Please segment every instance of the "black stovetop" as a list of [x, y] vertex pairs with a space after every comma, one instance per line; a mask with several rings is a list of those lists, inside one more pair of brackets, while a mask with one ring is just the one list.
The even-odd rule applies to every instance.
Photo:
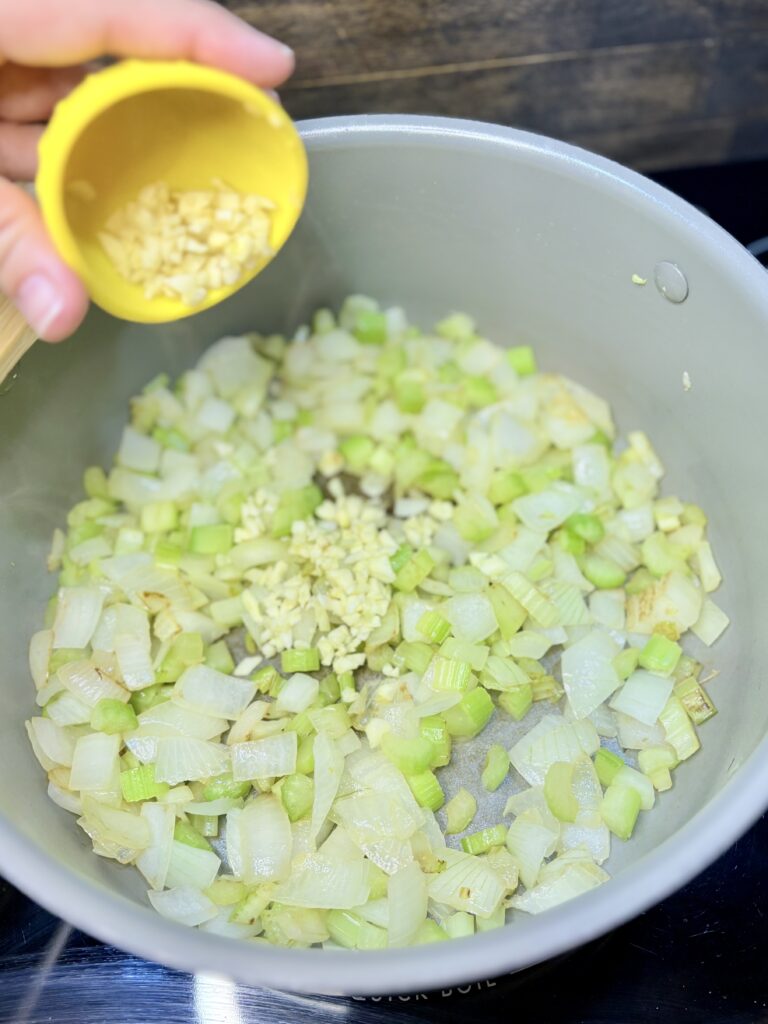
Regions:
[[[304, 1018], [322, 1024], [343, 1020], [347, 1024], [414, 1024], [439, 1016], [447, 1021], [529, 1024], [646, 1024], [650, 1017], [658, 1024], [754, 1024], [768, 1020], [768, 874], [765, 867], [768, 848], [768, 815], [721, 859], [680, 892], [611, 934], [571, 954], [526, 971], [449, 990], [367, 999], [337, 999], [300, 996], [239, 986], [216, 977], [184, 975], [105, 946], [56, 919], [0, 879], [0, 1023], [27, 1024], [276, 1024]], [[657, 179], [709, 213], [745, 244], [756, 242], [756, 255], [768, 248], [768, 162], [660, 174]]]

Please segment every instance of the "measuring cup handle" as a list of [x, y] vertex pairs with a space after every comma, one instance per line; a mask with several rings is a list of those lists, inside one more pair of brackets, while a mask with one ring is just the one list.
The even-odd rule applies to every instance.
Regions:
[[0, 295], [0, 384], [5, 379], [21, 357], [29, 348], [37, 338], [35, 331], [26, 321], [13, 304], [5, 297]]

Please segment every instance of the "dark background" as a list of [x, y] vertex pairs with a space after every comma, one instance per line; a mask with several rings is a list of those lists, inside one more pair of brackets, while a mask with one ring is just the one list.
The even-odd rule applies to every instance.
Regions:
[[768, 157], [768, 0], [258, 0], [219, 0], [248, 21], [292, 46], [298, 55], [295, 76], [282, 91], [283, 102], [294, 118], [359, 113], [424, 113], [475, 118], [525, 128], [576, 143], [645, 171]]

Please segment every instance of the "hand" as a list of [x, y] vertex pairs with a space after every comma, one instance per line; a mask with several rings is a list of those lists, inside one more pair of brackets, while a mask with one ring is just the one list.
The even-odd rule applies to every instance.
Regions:
[[279, 85], [292, 73], [294, 60], [289, 48], [254, 29], [209, 0], [0, 0], [0, 291], [8, 295], [42, 338], [54, 342], [67, 336], [81, 323], [89, 302], [81, 280], [59, 259], [45, 230], [37, 205], [31, 196], [8, 179], [32, 181], [37, 167], [37, 143], [54, 105], [84, 76], [83, 63], [104, 55], [156, 59], [187, 59], [227, 70], [265, 88]]

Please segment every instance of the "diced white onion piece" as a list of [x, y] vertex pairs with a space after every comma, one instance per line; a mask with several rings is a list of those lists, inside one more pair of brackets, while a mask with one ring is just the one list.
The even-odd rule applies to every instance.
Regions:
[[219, 672], [204, 665], [197, 665], [186, 669], [178, 680], [177, 688], [187, 704], [200, 711], [221, 718], [236, 719], [251, 701], [255, 693], [256, 684], [249, 680], [242, 679]]
[[279, 881], [289, 876], [292, 845], [292, 834], [289, 818], [279, 799], [272, 795], [261, 795], [250, 801], [240, 813], [239, 826], [242, 863], [241, 870], [243, 880], [249, 884], [270, 881]]
[[583, 507], [585, 500], [583, 491], [579, 488], [563, 482], [556, 482], [550, 487], [537, 493], [528, 494], [513, 501], [512, 505], [513, 509], [525, 526], [532, 531], [547, 532], [559, 526], [572, 515], [576, 513]]
[[82, 802], [79, 796], [67, 789], [63, 789], [51, 781], [49, 781], [47, 791], [49, 798], [56, 804], [63, 809], [78, 815], [82, 815]]
[[107, 674], [103, 669], [99, 668], [91, 661], [76, 661], [67, 663], [60, 668], [57, 674], [59, 679], [64, 687], [75, 696], [92, 708], [102, 699], [113, 699], [127, 702], [130, 698], [130, 693]]
[[49, 718], [37, 717], [30, 720], [29, 725], [34, 735], [38, 747], [51, 762], [68, 767], [72, 765], [76, 746], [75, 738], [69, 731]]
[[602, 630], [592, 630], [583, 639], [564, 649], [561, 662], [563, 683], [572, 710], [577, 719], [585, 718], [609, 697], [620, 686], [620, 680], [613, 665], [613, 660], [619, 652], [619, 646]]
[[118, 463], [125, 468], [144, 473], [154, 473], [159, 467], [162, 448], [158, 442], [130, 426], [125, 426], [116, 458]]
[[210, 920], [218, 915], [218, 908], [206, 895], [199, 890], [189, 887], [181, 887], [160, 892], [148, 891], [148, 898], [154, 909], [165, 918], [192, 927], [199, 925]]
[[490, 599], [480, 592], [476, 594], [459, 594], [445, 602], [440, 608], [440, 612], [451, 624], [453, 633], [456, 638], [467, 643], [478, 643], [488, 638], [499, 628]]
[[586, 892], [610, 878], [606, 872], [594, 865], [592, 869], [585, 865], [575, 864], [568, 867], [567, 871], [551, 880], [543, 881], [538, 885], [522, 894], [513, 897], [510, 901], [512, 908], [530, 913], [540, 913]]
[[162, 890], [165, 886], [171, 855], [175, 822], [176, 818], [173, 808], [151, 801], [144, 801], [141, 806], [141, 815], [145, 820], [149, 828], [149, 842], [147, 846], [136, 859], [136, 865], [153, 890]]
[[318, 733], [313, 743], [314, 771], [315, 784], [311, 817], [311, 829], [313, 838], [317, 836], [328, 815], [339, 788], [344, 767], [345, 759], [331, 738], [326, 733]]
[[589, 489], [599, 496], [604, 494], [610, 489], [610, 467], [608, 453], [604, 445], [600, 444], [589, 443], [575, 446], [572, 451], [573, 478], [576, 485]]
[[138, 716], [139, 728], [134, 735], [181, 736], [204, 740], [216, 738], [228, 727], [227, 719], [202, 713], [174, 699], [161, 702]]
[[629, 632], [650, 634], [656, 626], [663, 622], [672, 622], [683, 632], [693, 626], [700, 616], [703, 602], [703, 592], [688, 578], [679, 571], [673, 570], [654, 586], [629, 597], [627, 601], [627, 616], [626, 627]]
[[89, 733], [79, 738], [74, 749], [70, 779], [70, 788], [79, 791], [106, 791], [114, 788], [116, 779], [119, 775], [119, 761], [120, 739], [119, 735], [107, 735], [103, 733]]
[[535, 883], [545, 858], [553, 852], [560, 837], [560, 827], [558, 823], [552, 824], [553, 818], [545, 820], [542, 814], [535, 808], [531, 808], [518, 815], [509, 827], [506, 838], [506, 847], [516, 862], [522, 883], [530, 889]]
[[92, 710], [88, 705], [67, 691], [62, 691], [46, 705], [46, 713], [50, 720], [63, 727], [89, 723], [91, 718]]
[[281, 689], [276, 700], [276, 705], [279, 710], [297, 714], [303, 711], [313, 703], [319, 692], [319, 681], [304, 673], [296, 673], [287, 679]]
[[295, 731], [290, 731], [255, 741], [234, 744], [231, 748], [233, 778], [237, 781], [246, 781], [292, 774], [296, 768], [297, 744], [297, 735]]
[[510, 760], [519, 773], [532, 785], [542, 785], [549, 766], [558, 761], [572, 761], [581, 753], [594, 754], [600, 745], [599, 736], [589, 719], [569, 723], [560, 714], [549, 714], [544, 717], [509, 750]]
[[524, 526], [519, 529], [512, 542], [498, 552], [499, 557], [505, 562], [510, 569], [522, 572], [526, 572], [546, 544], [548, 535], [546, 530], [534, 530]]
[[121, 676], [124, 684], [128, 689], [133, 691], [141, 689], [154, 683], [155, 677], [151, 655], [148, 628], [145, 636], [134, 633], [116, 635], [114, 641], [115, 652]]
[[315, 853], [311, 852], [294, 861], [290, 876], [275, 890], [275, 900], [288, 905], [326, 909], [351, 909], [367, 902], [370, 889], [370, 867], [358, 852], [350, 859], [334, 859], [323, 851]]
[[388, 945], [394, 947], [406, 946], [411, 943], [427, 916], [428, 894], [427, 879], [418, 864], [414, 862], [391, 875], [388, 884]]
[[444, 871], [431, 877], [429, 884], [429, 895], [431, 899], [459, 911], [476, 914], [479, 918], [487, 918], [496, 910], [505, 892], [505, 888], [497, 873], [479, 858], [452, 850], [446, 854], [448, 865]]
[[651, 726], [657, 721], [672, 692], [674, 681], [670, 678], [663, 677], [641, 669], [634, 672], [626, 681], [609, 703], [612, 708], [632, 717], [645, 724]]
[[211, 778], [222, 774], [230, 768], [229, 748], [223, 745], [187, 737], [168, 736], [158, 739], [155, 767], [155, 777], [157, 782], [166, 782], [173, 785], [183, 782]]
[[240, 824], [242, 812], [241, 808], [235, 808], [226, 813], [225, 837], [226, 845], [226, 858], [231, 873], [236, 878], [242, 878], [242, 858]]
[[712, 600], [708, 599], [704, 602], [699, 618], [691, 627], [692, 632], [706, 645], [711, 646], [722, 634], [731, 622], [729, 618]]
[[194, 847], [177, 840], [173, 840], [166, 882], [167, 887], [172, 888], [183, 886], [189, 886], [200, 889], [206, 889], [212, 884], [218, 873], [221, 866], [221, 862], [218, 856], [212, 851]]
[[145, 850], [149, 847], [151, 840], [151, 832], [147, 820], [138, 813], [115, 808], [99, 802], [87, 794], [82, 794], [83, 815], [89, 827], [88, 831], [91, 836], [101, 842], [114, 844], [119, 847], [135, 851]]
[[48, 679], [48, 666], [53, 640], [53, 631], [46, 629], [34, 633], [30, 640], [29, 651], [29, 661], [30, 671], [35, 685], [38, 690], [44, 686]]
[[100, 616], [104, 600], [104, 592], [97, 587], [89, 586], [60, 587], [53, 629], [53, 648], [85, 648], [89, 645]]
[[620, 712], [613, 712], [618, 732], [618, 738], [620, 746], [628, 750], [637, 750], [663, 746], [666, 741], [666, 733], [661, 723], [657, 722], [652, 725], [648, 725]]

